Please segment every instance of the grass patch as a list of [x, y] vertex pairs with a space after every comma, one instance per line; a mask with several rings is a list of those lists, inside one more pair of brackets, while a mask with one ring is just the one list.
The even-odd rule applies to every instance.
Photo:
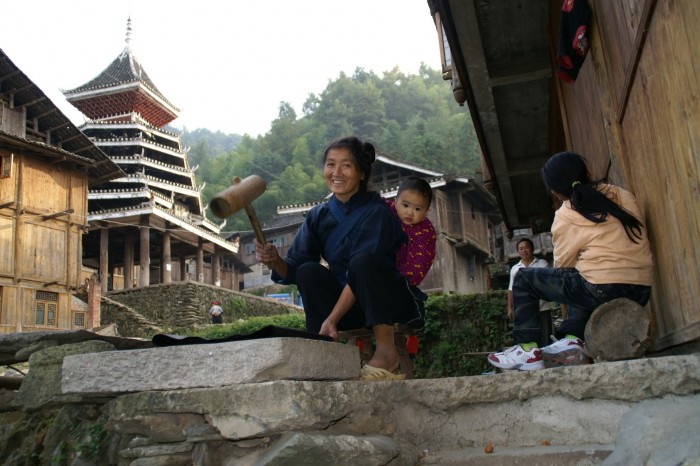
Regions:
[[175, 329], [169, 333], [188, 336], [195, 336], [210, 339], [215, 339], [228, 337], [234, 335], [248, 335], [264, 327], [271, 325], [281, 327], [301, 330], [305, 330], [305, 316], [302, 312], [298, 314], [285, 314], [266, 316], [251, 317], [246, 319], [240, 319], [231, 323], [217, 324], [213, 324], [194, 329], [190, 328], [184, 329]]

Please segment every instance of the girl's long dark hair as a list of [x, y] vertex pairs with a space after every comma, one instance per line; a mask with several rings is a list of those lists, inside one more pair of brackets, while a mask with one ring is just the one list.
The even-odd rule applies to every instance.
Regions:
[[573, 209], [592, 222], [599, 223], [605, 222], [608, 216], [611, 215], [619, 220], [622, 224], [628, 237], [636, 244], [641, 237], [641, 232], [644, 226], [639, 219], [605, 195], [598, 187], [602, 180], [590, 180], [585, 159], [581, 156], [573, 152], [561, 152], [554, 155], [547, 161], [542, 169], [543, 180], [547, 188], [556, 193], [564, 195], [569, 199]]

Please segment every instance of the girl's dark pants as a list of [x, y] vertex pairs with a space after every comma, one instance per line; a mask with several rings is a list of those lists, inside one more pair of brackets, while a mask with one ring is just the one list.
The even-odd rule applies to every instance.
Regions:
[[540, 341], [539, 299], [568, 305], [568, 317], [555, 332], [555, 337], [560, 339], [569, 334], [584, 339], [585, 327], [592, 313], [599, 306], [616, 298], [627, 298], [636, 302], [643, 306], [649, 301], [651, 289], [649, 286], [626, 284], [610, 284], [594, 285], [585, 280], [576, 269], [548, 268], [522, 268], [517, 273], [513, 284], [514, 319], [513, 339], [516, 344], [536, 342], [543, 346], [549, 343]]
[[[367, 253], [361, 253], [354, 256], [350, 262], [347, 276], [348, 282], [356, 298], [356, 303], [344, 316], [337, 325], [338, 330], [351, 330], [382, 324], [408, 323], [422, 318], [421, 309], [411, 292], [404, 277], [399, 274], [393, 266], [382, 257]], [[317, 263], [305, 263], [297, 268], [296, 273], [297, 286], [303, 300], [306, 317], [306, 331], [313, 333], [318, 333], [323, 322], [331, 312], [341, 293], [342, 287], [337, 278], [325, 267]]]

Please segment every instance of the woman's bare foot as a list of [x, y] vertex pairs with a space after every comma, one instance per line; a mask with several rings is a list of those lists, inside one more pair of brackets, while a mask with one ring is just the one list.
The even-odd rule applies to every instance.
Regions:
[[395, 371], [399, 366], [399, 356], [395, 348], [392, 343], [391, 348], [382, 348], [378, 345], [373, 356], [367, 363], [369, 365], [378, 368], [386, 369], [391, 372]]

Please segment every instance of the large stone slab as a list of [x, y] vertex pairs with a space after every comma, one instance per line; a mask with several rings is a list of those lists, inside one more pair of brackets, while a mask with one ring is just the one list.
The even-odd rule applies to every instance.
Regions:
[[267, 338], [234, 342], [166, 347], [138, 350], [67, 356], [63, 361], [62, 390], [65, 394], [98, 395], [187, 388], [219, 387], [224, 385], [255, 383], [279, 380], [342, 380], [359, 378], [360, 361], [358, 347], [337, 343], [298, 338]]
[[84, 397], [71, 394], [65, 394], [61, 393], [62, 361], [66, 356], [82, 354], [88, 357], [94, 357], [105, 352], [113, 352], [115, 348], [112, 344], [98, 340], [91, 340], [78, 343], [49, 347], [33, 353], [29, 359], [29, 370], [18, 391], [14, 403], [28, 411], [33, 411], [45, 408], [57, 407], [69, 403], [76, 403], [84, 401]]
[[98, 340], [110, 343], [115, 349], [120, 350], [140, 349], [153, 347], [151, 340], [147, 340], [131, 338], [125, 338], [94, 333], [86, 330], [66, 330], [64, 331], [46, 331], [13, 333], [0, 335], [0, 365], [8, 365], [28, 361], [32, 353], [51, 347], [78, 343], [86, 341]]

